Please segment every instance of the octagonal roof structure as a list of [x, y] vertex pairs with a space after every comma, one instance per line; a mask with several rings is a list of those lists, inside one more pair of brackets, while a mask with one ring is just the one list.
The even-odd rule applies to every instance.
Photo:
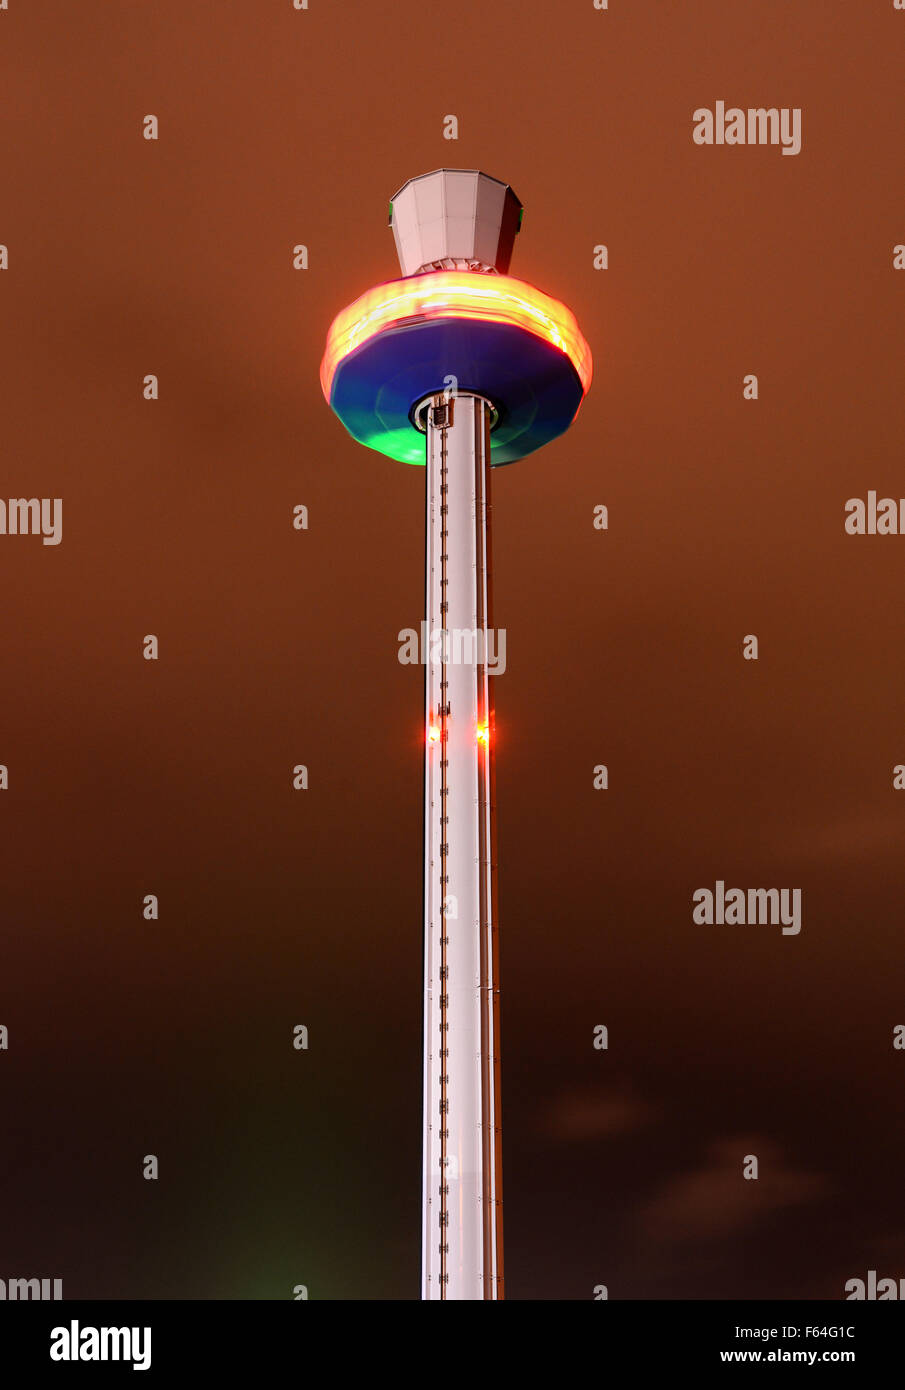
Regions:
[[460, 270], [507, 274], [515, 237], [521, 224], [522, 206], [510, 186], [477, 170], [442, 169], [408, 180], [391, 200], [389, 216], [403, 277], [439, 270]]

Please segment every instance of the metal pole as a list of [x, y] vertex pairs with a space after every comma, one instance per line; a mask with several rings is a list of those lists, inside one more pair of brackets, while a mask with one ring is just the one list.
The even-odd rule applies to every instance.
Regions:
[[498, 1299], [503, 1297], [499, 1062], [499, 1003], [493, 803], [493, 713], [487, 666], [490, 619], [490, 548], [489, 544], [490, 404], [478, 395], [432, 398], [426, 418], [426, 604], [428, 648], [426, 661], [424, 1036], [423, 1299]]

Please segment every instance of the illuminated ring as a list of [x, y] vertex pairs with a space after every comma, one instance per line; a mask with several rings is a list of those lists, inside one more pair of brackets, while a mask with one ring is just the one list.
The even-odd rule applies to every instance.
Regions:
[[412, 420], [412, 410], [427, 396], [444, 391], [444, 378], [454, 376], [459, 394], [474, 393], [492, 401], [500, 416], [491, 438], [491, 461], [495, 466], [515, 461], [557, 437], [570, 426], [592, 379], [591, 353], [568, 308], [526, 283], [507, 277], [455, 271], [441, 271], [394, 281], [367, 292], [337, 316], [330, 330], [321, 369], [322, 390], [331, 407], [355, 440], [405, 463], [425, 464], [424, 440]]
[[[422, 435], [426, 434], [427, 426], [426, 418], [428, 409], [431, 404], [437, 397], [437, 392], [432, 392], [420, 401], [416, 402], [409, 413], [410, 420], [415, 427]], [[490, 412], [490, 427], [492, 432], [497, 426], [500, 419], [500, 411], [492, 402], [484, 398]]]

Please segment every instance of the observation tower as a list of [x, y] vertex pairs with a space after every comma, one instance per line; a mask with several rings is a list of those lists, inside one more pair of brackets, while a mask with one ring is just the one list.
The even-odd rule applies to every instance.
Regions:
[[424, 1000], [422, 1298], [473, 1300], [503, 1298], [498, 937], [493, 789], [494, 730], [490, 569], [490, 485], [492, 468], [514, 462], [560, 436], [574, 420], [592, 379], [591, 353], [571, 312], [554, 298], [507, 274], [523, 208], [509, 186], [476, 170], [441, 169], [407, 181], [388, 209], [403, 277], [369, 290], [340, 313], [330, 328], [320, 374], [324, 396], [349, 433], [359, 442], [400, 462], [426, 467], [426, 601], [424, 846]]

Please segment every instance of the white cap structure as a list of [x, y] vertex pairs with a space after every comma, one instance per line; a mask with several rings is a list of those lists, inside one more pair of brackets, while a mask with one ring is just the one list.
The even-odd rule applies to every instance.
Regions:
[[389, 224], [392, 228], [402, 273], [406, 277], [437, 270], [459, 270], [507, 274], [515, 239], [521, 223], [522, 205], [509, 185], [476, 170], [440, 169], [407, 181], [390, 202]]

